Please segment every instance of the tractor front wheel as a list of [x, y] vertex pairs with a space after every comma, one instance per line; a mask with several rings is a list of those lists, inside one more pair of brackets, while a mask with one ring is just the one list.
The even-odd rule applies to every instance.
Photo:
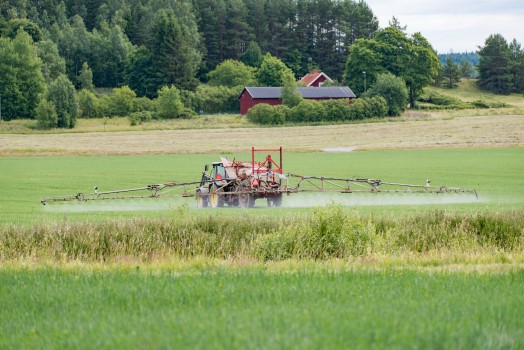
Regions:
[[209, 200], [207, 196], [204, 196], [200, 194], [197, 194], [196, 199], [197, 203], [197, 207], [200, 208], [204, 208], [208, 206], [208, 202]]

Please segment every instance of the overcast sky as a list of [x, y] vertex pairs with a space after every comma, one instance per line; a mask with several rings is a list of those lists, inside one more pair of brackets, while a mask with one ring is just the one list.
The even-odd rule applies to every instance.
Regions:
[[509, 42], [515, 39], [524, 46], [524, 0], [365, 0], [379, 20], [381, 27], [386, 27], [394, 15], [402, 25], [407, 25], [407, 32], [411, 34], [419, 31], [431, 44], [438, 53], [477, 51], [477, 46], [484, 46], [485, 40], [492, 34], [501, 34]]

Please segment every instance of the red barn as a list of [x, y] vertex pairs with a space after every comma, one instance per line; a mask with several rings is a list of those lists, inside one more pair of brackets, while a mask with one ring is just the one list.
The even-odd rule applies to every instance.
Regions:
[[316, 69], [314, 69], [299, 80], [299, 83], [303, 84], [308, 87], [318, 87], [322, 86], [324, 82], [328, 81], [329, 82], [333, 82], [325, 73], [321, 72]]
[[[248, 110], [255, 105], [262, 103], [273, 105], [278, 105], [282, 104], [281, 93], [281, 87], [246, 87], [239, 96], [240, 106], [240, 114], [244, 115], [247, 114]], [[322, 100], [333, 99], [345, 99], [349, 103], [356, 97], [354, 93], [347, 87], [299, 87], [295, 89], [299, 92], [304, 99]]]

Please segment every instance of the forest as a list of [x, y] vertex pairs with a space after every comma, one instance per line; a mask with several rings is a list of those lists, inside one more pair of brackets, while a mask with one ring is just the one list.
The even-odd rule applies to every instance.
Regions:
[[[176, 89], [170, 92], [165, 89], [163, 95], [180, 99], [183, 105], [176, 104], [177, 116], [201, 110], [212, 113], [235, 110], [234, 96], [239, 92], [235, 85], [257, 84], [264, 80], [259, 71], [264, 59], [275, 59], [297, 79], [314, 68], [319, 68], [338, 83], [349, 85], [357, 94], [365, 91], [362, 72], [367, 71], [367, 84], [371, 87], [379, 74], [390, 73], [405, 80], [409, 91], [409, 102], [413, 107], [421, 88], [438, 78], [441, 65], [430, 43], [419, 33], [409, 36], [394, 18], [389, 28], [381, 29], [371, 8], [361, 0], [74, 0], [5, 0], [0, 3], [0, 89], [2, 119], [35, 118], [39, 112], [57, 119], [56, 126], [74, 127], [73, 116], [124, 115], [128, 112], [153, 110], [150, 99], [159, 97], [163, 87]], [[500, 93], [523, 92], [524, 52], [516, 40], [508, 44], [503, 37], [493, 35], [479, 52], [478, 76], [480, 87]], [[216, 70], [226, 61], [237, 65], [231, 71], [247, 72], [233, 84], [218, 84]], [[112, 92], [122, 98], [95, 95], [94, 87], [116, 89]], [[389, 49], [400, 42], [408, 48], [402, 52], [394, 52]], [[470, 65], [462, 69], [463, 74], [477, 74]], [[131, 107], [125, 97], [134, 99]], [[505, 61], [505, 68], [496, 68]], [[281, 78], [275, 84], [284, 85]], [[60, 116], [64, 110], [69, 117]]]

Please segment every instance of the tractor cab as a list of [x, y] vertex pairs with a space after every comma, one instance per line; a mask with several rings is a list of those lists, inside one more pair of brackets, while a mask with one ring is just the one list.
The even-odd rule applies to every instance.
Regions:
[[222, 162], [215, 162], [212, 164], [213, 168], [211, 172], [211, 177], [216, 180], [221, 180], [227, 178], [226, 171], [224, 166]]

